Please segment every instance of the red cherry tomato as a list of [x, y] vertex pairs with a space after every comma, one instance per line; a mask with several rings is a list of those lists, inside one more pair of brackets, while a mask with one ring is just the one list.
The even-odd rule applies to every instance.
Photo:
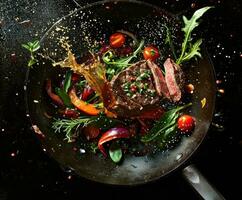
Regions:
[[158, 48], [157, 48], [153, 46], [148, 46], [147, 48], [146, 46], [143, 52], [143, 55], [145, 59], [145, 60], [149, 60], [153, 61], [157, 59], [160, 56]]
[[193, 117], [189, 115], [183, 115], [179, 117], [178, 122], [178, 129], [179, 127], [180, 131], [185, 132], [191, 132], [194, 128], [195, 125], [195, 121]]
[[114, 48], [118, 48], [122, 46], [123, 46], [124, 42], [125, 44], [126, 39], [124, 35], [125, 34], [119, 33], [115, 33], [111, 35], [110, 38], [109, 43], [110, 41], [110, 46]]

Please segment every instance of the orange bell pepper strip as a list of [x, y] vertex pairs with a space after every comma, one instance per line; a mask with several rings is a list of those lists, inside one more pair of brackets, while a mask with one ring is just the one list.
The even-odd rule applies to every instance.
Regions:
[[72, 103], [75, 107], [81, 111], [82, 111], [90, 115], [97, 115], [102, 111], [98, 109], [97, 109], [94, 104], [89, 104], [86, 102], [78, 98], [78, 95], [77, 97], [75, 89], [71, 89], [69, 93], [69, 96]]

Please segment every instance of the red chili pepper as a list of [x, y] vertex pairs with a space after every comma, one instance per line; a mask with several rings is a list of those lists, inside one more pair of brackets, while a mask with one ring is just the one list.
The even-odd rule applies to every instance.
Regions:
[[55, 103], [61, 106], [65, 105], [64, 104], [60, 97], [54, 93], [52, 92], [52, 88], [51, 81], [49, 78], [46, 82], [46, 89], [47, 93], [49, 96], [53, 101]]
[[98, 143], [98, 147], [99, 149], [106, 158], [107, 156], [107, 154], [104, 148], [103, 144], [112, 140], [122, 138], [129, 138], [130, 136], [130, 134], [128, 130], [124, 128], [111, 128], [111, 129], [104, 133], [100, 139], [99, 139]]
[[77, 110], [66, 108], [63, 113], [63, 116], [66, 117], [75, 119], [79, 117], [80, 114]]
[[85, 87], [82, 93], [81, 98], [84, 102], [85, 101], [89, 98], [87, 97], [91, 97], [89, 96], [94, 93], [94, 91], [90, 86], [86, 86], [88, 87]]

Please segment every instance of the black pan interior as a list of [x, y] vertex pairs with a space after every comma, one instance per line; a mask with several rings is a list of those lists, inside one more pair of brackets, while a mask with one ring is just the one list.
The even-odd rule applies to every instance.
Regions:
[[[71, 144], [64, 141], [62, 136], [54, 133], [50, 126], [51, 120], [45, 115], [51, 113], [51, 108], [45, 94], [44, 85], [46, 78], [52, 78], [56, 77], [58, 73], [63, 72], [60, 69], [51, 67], [49, 61], [39, 56], [40, 63], [28, 72], [27, 77], [27, 84], [26, 97], [28, 109], [32, 124], [38, 126], [40, 130], [44, 133], [45, 138], [40, 139], [41, 144], [51, 157], [58, 161], [62, 167], [70, 167], [79, 175], [85, 178], [95, 181], [109, 184], [122, 185], [130, 185], [139, 184], [155, 180], [167, 174], [177, 168], [188, 159], [201, 143], [207, 132], [212, 118], [215, 98], [215, 83], [213, 67], [205, 52], [203, 57], [198, 64], [190, 67], [187, 71], [189, 82], [195, 86], [195, 90], [192, 98], [193, 105], [191, 111], [197, 120], [197, 124], [194, 133], [189, 137], [183, 137], [181, 141], [177, 147], [169, 151], [141, 157], [127, 156], [122, 164], [117, 165], [102, 157], [88, 153], [82, 154], [72, 151], [76, 144]], [[59, 38], [64, 38], [69, 41], [76, 54], [81, 54], [86, 52], [88, 47], [92, 46], [94, 41], [100, 38], [104, 39], [117, 30], [123, 29], [131, 32], [143, 38], [150, 43], [162, 47], [162, 39], [164, 35], [162, 27], [164, 23], [173, 27], [177, 23], [173, 16], [162, 10], [147, 4], [130, 1], [117, 1], [113, 2], [104, 2], [96, 3], [80, 9], [58, 21], [45, 35], [41, 41], [42, 53], [57, 61], [62, 59], [66, 56], [66, 52], [61, 46]], [[201, 107], [201, 100], [206, 98], [206, 104], [204, 108]]]

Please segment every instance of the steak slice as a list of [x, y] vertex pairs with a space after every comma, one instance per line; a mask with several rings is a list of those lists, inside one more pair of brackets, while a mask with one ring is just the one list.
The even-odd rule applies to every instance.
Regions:
[[147, 61], [142, 60], [132, 65], [125, 70], [116, 75], [111, 81], [111, 86], [116, 102], [110, 111], [116, 112], [118, 116], [123, 117], [128, 117], [137, 116], [147, 110], [154, 108], [159, 107], [158, 102], [159, 104], [160, 97], [157, 92], [153, 75]]
[[165, 72], [165, 79], [169, 92], [171, 99], [175, 102], [179, 101], [181, 98], [181, 92], [180, 88], [182, 88], [184, 83], [184, 75], [179, 65], [176, 64], [172, 59], [168, 58], [167, 59], [164, 64]]

